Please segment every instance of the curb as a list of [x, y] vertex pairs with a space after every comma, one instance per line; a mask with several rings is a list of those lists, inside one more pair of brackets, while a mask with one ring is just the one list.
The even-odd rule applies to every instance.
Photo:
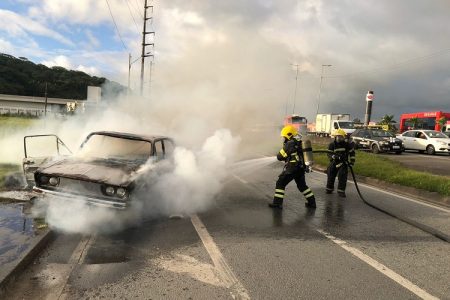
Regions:
[[[375, 187], [383, 189], [390, 192], [415, 199], [420, 201], [434, 204], [450, 208], [450, 197], [445, 197], [435, 192], [431, 192], [419, 189], [386, 182], [381, 180], [363, 176], [359, 175], [354, 175], [360, 184], [361, 183]], [[320, 172], [326, 173], [326, 168], [317, 165], [313, 167], [313, 170]], [[352, 180], [350, 173], [349, 175], [349, 179]]]
[[32, 243], [28, 250], [15, 260], [14, 265], [10, 266], [6, 273], [7, 274], [0, 278], [0, 297], [6, 293], [8, 285], [15, 281], [17, 278], [26, 268], [41, 252], [48, 244], [52, 239], [54, 235], [52, 230], [46, 229], [45, 232], [40, 233], [40, 235]]

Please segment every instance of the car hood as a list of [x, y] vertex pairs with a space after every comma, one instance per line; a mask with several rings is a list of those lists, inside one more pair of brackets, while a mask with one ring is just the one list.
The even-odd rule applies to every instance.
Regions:
[[74, 159], [65, 159], [56, 162], [52, 162], [39, 168], [37, 171], [50, 175], [69, 178], [109, 184], [119, 186], [126, 186], [131, 183], [133, 174], [140, 166], [140, 164], [121, 161], [102, 160], [86, 161]]

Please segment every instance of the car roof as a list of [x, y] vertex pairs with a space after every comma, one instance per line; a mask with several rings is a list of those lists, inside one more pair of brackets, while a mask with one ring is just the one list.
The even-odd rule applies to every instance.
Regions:
[[93, 135], [103, 135], [121, 138], [139, 140], [143, 140], [152, 142], [158, 139], [163, 139], [168, 138], [167, 136], [157, 135], [146, 135], [129, 133], [112, 131], [94, 131], [96, 132], [92, 132], [87, 136], [89, 137]]

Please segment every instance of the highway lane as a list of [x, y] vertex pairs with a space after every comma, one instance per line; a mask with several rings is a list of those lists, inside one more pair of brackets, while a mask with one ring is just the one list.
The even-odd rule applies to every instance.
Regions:
[[[8, 299], [55, 298], [64, 299], [165, 299], [205, 299], [237, 297], [259, 299], [326, 299], [387, 299], [449, 298], [450, 292], [450, 245], [422, 231], [362, 204], [351, 183], [345, 200], [335, 194], [326, 195], [324, 189], [325, 175], [317, 173], [308, 174], [308, 183], [317, 196], [318, 208], [314, 211], [305, 210], [302, 197], [293, 183], [288, 187], [285, 206], [282, 211], [269, 209], [266, 204], [272, 196], [275, 181], [282, 164], [275, 164], [252, 172], [240, 173], [236, 171], [217, 198], [213, 208], [192, 218], [149, 220], [138, 226], [113, 235], [98, 235], [84, 236], [59, 234], [55, 240], [9, 290]], [[393, 209], [449, 233], [450, 212], [446, 209], [416, 202], [362, 186], [362, 190], [369, 200], [388, 209]]]

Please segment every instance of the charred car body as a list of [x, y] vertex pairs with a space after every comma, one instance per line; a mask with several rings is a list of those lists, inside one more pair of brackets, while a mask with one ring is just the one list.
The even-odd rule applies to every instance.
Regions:
[[[57, 136], [51, 135], [29, 136], [24, 137], [25, 158], [23, 163], [25, 175], [29, 186], [33, 185], [34, 191], [46, 197], [72, 201], [84, 201], [92, 205], [123, 209], [129, 207], [131, 197], [135, 189], [136, 173], [145, 164], [150, 160], [157, 162], [171, 155], [174, 149], [174, 143], [172, 139], [162, 136], [147, 136], [124, 133], [103, 131], [90, 133], [82, 144], [78, 152], [74, 155], [62, 155], [61, 150], [67, 148]], [[32, 156], [29, 151], [31, 140], [44, 137], [55, 140], [56, 150], [56, 155], [48, 156]]]
[[356, 149], [369, 150], [376, 154], [382, 152], [394, 152], [397, 154], [401, 154], [404, 150], [404, 145], [400, 139], [396, 138], [394, 134], [393, 134], [388, 131], [379, 129], [368, 129], [366, 128], [362, 129], [357, 129], [353, 134], [352, 132], [351, 138], [355, 144]]

